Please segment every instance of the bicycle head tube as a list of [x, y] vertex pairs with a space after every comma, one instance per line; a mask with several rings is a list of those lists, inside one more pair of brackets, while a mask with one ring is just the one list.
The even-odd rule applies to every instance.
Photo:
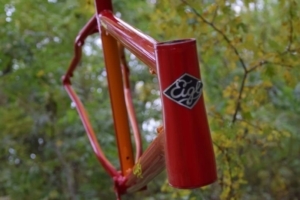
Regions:
[[217, 177], [215, 160], [208, 122], [202, 93], [203, 85], [201, 78], [197, 55], [196, 42], [194, 39], [187, 39], [183, 40], [178, 40], [167, 42], [158, 43], [155, 49], [163, 110], [163, 116], [165, 132], [166, 136], [165, 141], [166, 165], [169, 182], [173, 187], [185, 189], [195, 188], [209, 184], [215, 181]]

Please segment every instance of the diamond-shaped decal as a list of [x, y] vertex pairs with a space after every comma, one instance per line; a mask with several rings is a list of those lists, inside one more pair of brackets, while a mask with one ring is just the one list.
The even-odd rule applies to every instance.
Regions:
[[193, 76], [189, 74], [185, 73], [180, 77], [172, 84], [162, 92], [168, 97], [168, 98], [181, 105], [190, 109], [192, 109], [196, 103], [197, 103], [201, 96], [202, 92], [203, 85], [202, 81]]

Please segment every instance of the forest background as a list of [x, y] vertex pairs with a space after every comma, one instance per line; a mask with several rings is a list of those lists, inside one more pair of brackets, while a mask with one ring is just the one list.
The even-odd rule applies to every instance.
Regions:
[[[218, 181], [210, 186], [192, 190], [176, 190], [168, 186], [165, 172], [156, 178], [144, 192], [126, 195], [124, 199], [249, 199], [282, 199], [292, 200], [300, 199], [300, 68], [300, 4], [295, 0], [161, 0], [113, 0], [115, 14], [159, 41], [192, 37], [197, 39], [198, 51], [204, 85], [205, 99], [218, 167]], [[93, 153], [82, 125], [72, 103], [63, 88], [60, 79], [65, 72], [73, 54], [72, 48], [75, 37], [80, 29], [94, 13], [93, 2], [86, 0], [0, 0], [0, 179], [0, 200], [17, 199], [115, 199], [111, 180], [98, 163]], [[96, 35], [88, 38], [84, 48], [84, 58], [74, 77], [74, 86], [87, 107], [94, 127], [107, 156], [114, 164], [118, 165], [106, 78], [100, 44], [101, 42]], [[131, 73], [131, 85], [138, 117], [145, 145], [155, 137], [155, 129], [161, 122], [161, 110], [156, 76], [150, 75], [144, 64], [138, 61], [135, 56], [127, 52]]]

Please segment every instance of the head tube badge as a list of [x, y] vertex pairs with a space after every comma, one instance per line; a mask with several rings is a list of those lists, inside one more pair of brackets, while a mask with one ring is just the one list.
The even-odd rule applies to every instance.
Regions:
[[202, 93], [203, 85], [202, 81], [199, 79], [189, 74], [185, 73], [180, 77], [173, 82], [170, 86], [163, 91], [164, 95], [166, 95], [168, 98], [182, 106], [183, 106], [189, 109], [192, 109], [196, 104], [200, 98]]

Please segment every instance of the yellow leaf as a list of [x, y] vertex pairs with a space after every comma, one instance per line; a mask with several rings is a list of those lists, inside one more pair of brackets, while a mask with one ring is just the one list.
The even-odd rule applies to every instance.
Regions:
[[269, 134], [267, 137], [267, 139], [268, 141], [272, 141], [274, 139], [273, 135]]
[[39, 70], [37, 74], [36, 74], [39, 79], [41, 77], [44, 76], [45, 73], [44, 70], [40, 70], [40, 72]]
[[61, 140], [57, 140], [56, 142], [56, 146], [60, 147], [61, 145], [62, 147], [63, 142]]

